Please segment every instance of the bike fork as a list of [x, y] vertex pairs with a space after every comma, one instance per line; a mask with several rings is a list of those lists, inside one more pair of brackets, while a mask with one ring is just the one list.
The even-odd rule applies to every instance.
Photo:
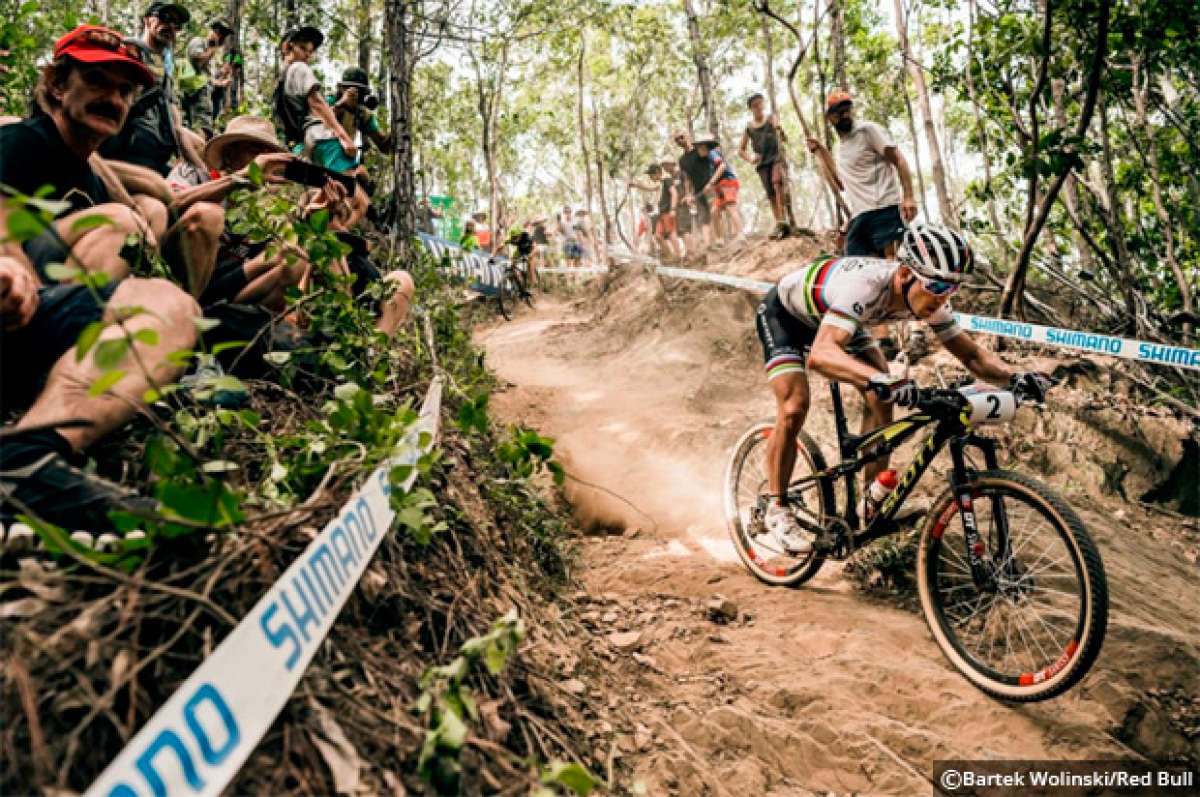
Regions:
[[[967, 558], [976, 587], [983, 591], [994, 591], [996, 585], [993, 569], [987, 565], [986, 546], [979, 532], [973, 502], [974, 498], [964, 454], [966, 440], [952, 440], [950, 448], [953, 465], [952, 486], [956, 503], [963, 524]], [[1011, 558], [1008, 554], [1008, 539], [1006, 523], [996, 531], [1000, 536], [998, 553], [1006, 564]], [[979, 439], [971, 441], [982, 448], [990, 466], [995, 457], [994, 449], [980, 444]], [[1003, 507], [994, 507], [993, 516], [999, 525], [998, 508], [1001, 513]]]

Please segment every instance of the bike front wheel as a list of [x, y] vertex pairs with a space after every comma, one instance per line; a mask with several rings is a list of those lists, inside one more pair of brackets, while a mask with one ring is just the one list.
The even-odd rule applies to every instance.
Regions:
[[996, 698], [1017, 702], [1031, 702], [1054, 698], [1081, 680], [1097, 658], [1106, 632], [1108, 605], [1107, 583], [1100, 555], [1081, 519], [1063, 499], [1035, 479], [1011, 471], [993, 470], [976, 474], [971, 482], [971, 503], [980, 543], [975, 552], [981, 566], [972, 571], [961, 509], [952, 489], [939, 496], [923, 525], [917, 561], [920, 601], [934, 638], [950, 662], [979, 689]]
[[[784, 551], [765, 529], [762, 521], [768, 489], [766, 451], [775, 424], [773, 420], [761, 420], [744, 432], [735, 445], [726, 469], [725, 486], [725, 510], [727, 523], [734, 546], [743, 563], [756, 578], [770, 585], [796, 587], [812, 578], [824, 563], [825, 557], [815, 551], [807, 555], [795, 556]], [[835, 511], [835, 497], [831, 484], [824, 480], [806, 480], [814, 474], [827, 468], [818, 444], [807, 434], [802, 432], [796, 437], [797, 455], [789, 501], [796, 513], [813, 524], [821, 526]]]

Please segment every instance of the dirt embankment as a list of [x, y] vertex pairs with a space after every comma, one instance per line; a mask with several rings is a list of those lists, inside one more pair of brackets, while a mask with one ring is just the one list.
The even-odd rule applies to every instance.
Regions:
[[[1195, 526], [1123, 500], [1162, 478], [1183, 432], [1178, 422], [1136, 414], [1105, 382], [1102, 369], [1043, 359], [1036, 366], [1078, 371], [1044, 414], [1027, 411], [999, 435], [1005, 463], [1047, 479], [1075, 505], [1102, 549], [1113, 598], [1109, 634], [1098, 664], [1081, 685], [1052, 703], [1015, 707], [993, 702], [974, 689], [943, 660], [920, 616], [854, 590], [832, 564], [801, 590], [768, 589], [744, 571], [727, 539], [720, 503], [722, 472], [728, 450], [744, 425], [773, 411], [752, 326], [754, 299], [738, 291], [662, 282], [645, 274], [624, 273], [571, 303], [546, 299], [513, 322], [480, 331], [491, 365], [511, 386], [495, 398], [497, 412], [558, 438], [557, 449], [572, 474], [604, 489], [569, 483], [569, 494], [595, 535], [586, 542], [581, 617], [595, 635], [582, 641], [579, 668], [604, 671], [615, 687], [577, 697], [619, 708], [627, 723], [613, 730], [612, 754], [632, 766], [652, 794], [807, 794], [826, 791], [907, 794], [925, 790], [934, 758], [1137, 758], [1200, 760], [1200, 700], [1194, 676], [1200, 666]], [[812, 245], [788, 241], [754, 265], [743, 259], [720, 270], [769, 278]], [[818, 378], [808, 428], [819, 441], [832, 439], [828, 392]], [[933, 365], [953, 376], [942, 352], [916, 366], [920, 381], [936, 382]], [[926, 489], [939, 487], [937, 470], [925, 477]], [[730, 603], [707, 606], [717, 592]]]

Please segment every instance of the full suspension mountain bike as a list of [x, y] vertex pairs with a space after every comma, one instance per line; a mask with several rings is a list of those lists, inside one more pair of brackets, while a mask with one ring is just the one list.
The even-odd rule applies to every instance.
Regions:
[[[1010, 421], [1021, 401], [1011, 390], [921, 389], [915, 413], [862, 435], [850, 435], [838, 383], [831, 384], [840, 461], [830, 467], [817, 443], [804, 431], [797, 436], [796, 470], [787, 491], [790, 506], [802, 527], [815, 536], [814, 551], [797, 557], [787, 554], [763, 525], [767, 504], [766, 451], [774, 420], [758, 421], [740, 436], [726, 471], [725, 510], [732, 538], [742, 562], [758, 578], [769, 585], [798, 586], [813, 577], [827, 558], [843, 560], [865, 545], [901, 530], [893, 518], [937, 454], [948, 445], [952, 463], [948, 483], [920, 525], [916, 569], [921, 607], [936, 642], [950, 662], [973, 684], [993, 697], [1018, 702], [1040, 701], [1059, 695], [1083, 678], [1099, 654], [1107, 626], [1108, 592], [1101, 556], [1079, 517], [1065, 501], [1045, 485], [1024, 474], [999, 468], [995, 442], [974, 432], [976, 426]], [[858, 517], [856, 475], [872, 460], [895, 449], [922, 429], [930, 430], [898, 484], [869, 523]], [[968, 449], [982, 453], [985, 469], [976, 469]], [[844, 481], [840, 511], [837, 483]]]

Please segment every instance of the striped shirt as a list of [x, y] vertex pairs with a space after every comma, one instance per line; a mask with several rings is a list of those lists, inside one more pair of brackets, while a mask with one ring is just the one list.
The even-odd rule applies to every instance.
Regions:
[[[791, 315], [809, 327], [815, 328], [821, 324], [830, 324], [853, 335], [870, 326], [907, 317], [907, 313], [894, 313], [890, 308], [892, 278], [900, 263], [890, 260], [861, 257], [839, 257], [823, 255], [783, 278], [776, 287], [783, 306]], [[925, 321], [942, 342], [952, 339], [962, 331], [947, 302]]]

